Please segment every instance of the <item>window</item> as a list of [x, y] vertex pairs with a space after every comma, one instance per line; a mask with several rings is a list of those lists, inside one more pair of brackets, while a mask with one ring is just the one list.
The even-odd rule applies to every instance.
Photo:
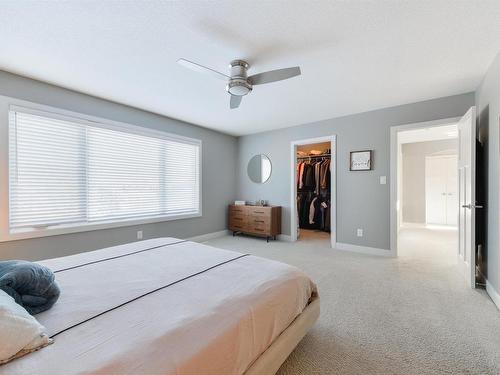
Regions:
[[9, 232], [15, 233], [94, 224], [137, 221], [143, 219], [159, 219], [154, 221], [200, 216], [200, 141], [172, 136], [160, 132], [148, 131], [131, 126], [118, 128], [107, 124], [21, 108], [11, 108], [9, 115]]

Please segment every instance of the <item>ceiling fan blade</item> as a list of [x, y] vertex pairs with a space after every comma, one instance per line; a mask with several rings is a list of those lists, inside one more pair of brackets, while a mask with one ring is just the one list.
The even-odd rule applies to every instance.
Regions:
[[252, 85], [256, 85], [274, 82], [287, 79], [296, 76], [300, 75], [301, 73], [300, 67], [290, 67], [292, 68], [287, 68], [270, 71], [257, 74], [253, 75], [248, 78]]
[[231, 77], [212, 69], [193, 62], [182, 58], [177, 60], [177, 63], [192, 70], [203, 73], [207, 73], [211, 75], [216, 78], [226, 81]]
[[230, 107], [231, 109], [235, 109], [238, 108], [242, 100], [242, 96], [231, 95], [230, 98]]

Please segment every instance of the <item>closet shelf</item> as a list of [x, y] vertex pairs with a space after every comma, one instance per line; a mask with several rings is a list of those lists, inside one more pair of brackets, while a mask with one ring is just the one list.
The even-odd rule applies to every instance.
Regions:
[[330, 154], [322, 154], [320, 155], [301, 156], [297, 156], [297, 159], [306, 159], [315, 158], [328, 157], [332, 155]]

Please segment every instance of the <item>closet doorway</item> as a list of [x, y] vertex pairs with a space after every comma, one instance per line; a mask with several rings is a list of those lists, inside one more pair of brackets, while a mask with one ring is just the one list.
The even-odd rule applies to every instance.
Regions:
[[333, 249], [336, 244], [336, 135], [306, 139], [291, 142], [292, 177], [291, 182], [291, 203], [290, 232], [292, 241], [307, 241], [311, 240], [328, 242]]

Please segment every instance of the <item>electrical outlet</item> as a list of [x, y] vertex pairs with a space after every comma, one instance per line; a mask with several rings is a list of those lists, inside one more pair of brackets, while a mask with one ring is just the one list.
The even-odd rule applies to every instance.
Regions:
[[138, 231], [137, 232], [137, 239], [139, 240], [143, 239], [143, 232], [144, 231], [140, 230]]
[[359, 237], [363, 237], [363, 229], [357, 229], [357, 236]]
[[380, 176], [380, 184], [385, 185], [387, 183], [387, 179], [386, 176]]

